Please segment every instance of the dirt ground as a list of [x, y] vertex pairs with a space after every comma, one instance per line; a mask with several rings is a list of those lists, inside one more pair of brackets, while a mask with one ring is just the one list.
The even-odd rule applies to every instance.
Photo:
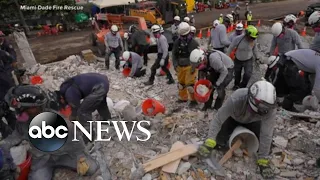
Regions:
[[[28, 40], [32, 49], [35, 57], [38, 62], [43, 64], [56, 61], [62, 60], [69, 56], [75, 54], [79, 54], [83, 50], [92, 48], [90, 41], [90, 36], [92, 29], [82, 30], [83, 31], [62, 33], [56, 36], [46, 36], [36, 37]], [[266, 22], [264, 21], [291, 13], [295, 13], [301, 10], [305, 10], [311, 2], [304, 0], [288, 0], [286, 1], [277, 2], [269, 3], [262, 3], [250, 5], [250, 10], [252, 10], [254, 19], [262, 19], [261, 23], [262, 25], [266, 23], [271, 24], [270, 22]], [[196, 25], [198, 29], [204, 27], [210, 26], [211, 22], [221, 14], [231, 13], [232, 9], [222, 9], [224, 10], [213, 9], [213, 11], [208, 11], [200, 13], [195, 15], [196, 21]], [[240, 5], [242, 10], [240, 12], [241, 18], [244, 18], [244, 5]]]

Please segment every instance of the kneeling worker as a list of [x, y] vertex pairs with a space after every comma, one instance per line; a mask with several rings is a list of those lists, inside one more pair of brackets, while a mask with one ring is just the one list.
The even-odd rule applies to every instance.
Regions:
[[[106, 100], [107, 94], [109, 90], [109, 81], [107, 76], [101, 74], [95, 73], [86, 73], [84, 74], [80, 74], [68, 79], [61, 84], [59, 93], [57, 91], [58, 97], [60, 96], [60, 100], [62, 104], [68, 104], [72, 108], [72, 112], [70, 120], [77, 120], [89, 131], [89, 123], [86, 122], [92, 120], [92, 114], [96, 109], [104, 121], [111, 118], [111, 114], [110, 114]], [[84, 136], [84, 139], [87, 144], [88, 138]], [[82, 98], [83, 100], [81, 104]]]
[[143, 67], [143, 61], [141, 56], [134, 52], [125, 51], [123, 54], [123, 60], [127, 61], [126, 62], [124, 66], [124, 67], [128, 67], [131, 68], [131, 73], [130, 71], [129, 77], [140, 77], [145, 75], [146, 73], [146, 69], [142, 69]]
[[[207, 76], [205, 78], [211, 81], [211, 82], [216, 90], [217, 88], [218, 96], [215, 102], [214, 109], [218, 110], [221, 107], [226, 95], [225, 89], [232, 80], [233, 76], [234, 69], [233, 71], [234, 64], [231, 58], [225, 54], [220, 51], [215, 51], [207, 53], [200, 49], [196, 49], [191, 52], [190, 57], [190, 61], [195, 64], [199, 67], [199, 71], [203, 71]], [[209, 100], [205, 104], [203, 108], [204, 111], [210, 108], [212, 104], [214, 91], [212, 91]]]
[[[28, 151], [32, 156], [31, 168], [28, 177], [29, 180], [49, 180], [53, 179], [54, 170], [58, 167], [65, 167], [77, 171], [80, 176], [88, 175], [92, 177], [99, 174], [99, 165], [89, 154], [85, 149], [85, 145], [81, 136], [76, 138], [80, 141], [72, 141], [74, 134], [74, 129], [70, 121], [65, 121], [68, 126], [68, 139], [60, 149], [52, 152], [47, 152], [41, 151], [34, 147], [28, 150]], [[48, 105], [48, 97], [44, 90], [36, 86], [28, 85], [22, 85], [20, 86], [12, 87], [6, 95], [6, 100], [10, 107], [15, 109], [17, 119], [16, 128], [12, 134], [0, 141], [0, 147], [3, 147], [8, 150], [12, 147], [18, 145], [24, 140], [31, 143], [29, 138], [28, 129], [32, 119], [41, 113], [46, 112], [54, 112]]]
[[242, 88], [237, 90], [231, 95], [217, 112], [214, 118], [210, 123], [208, 138], [205, 142], [199, 149], [199, 153], [203, 156], [207, 157], [212, 149], [217, 145], [225, 146], [231, 134], [237, 126], [242, 126], [252, 131], [258, 138], [260, 142], [257, 163], [260, 169], [261, 174], [265, 179], [274, 177], [274, 173], [269, 164], [268, 157], [272, 141], [273, 132], [276, 121], [276, 94], [275, 87], [270, 83], [264, 80], [258, 81], [248, 88]]

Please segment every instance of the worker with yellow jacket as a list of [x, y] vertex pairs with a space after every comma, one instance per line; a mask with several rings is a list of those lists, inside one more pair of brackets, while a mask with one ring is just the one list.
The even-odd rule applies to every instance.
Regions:
[[199, 45], [190, 33], [191, 29], [190, 25], [185, 22], [181, 22], [178, 29], [179, 37], [173, 44], [172, 57], [173, 65], [177, 73], [178, 81], [179, 96], [178, 103], [186, 102], [190, 100], [190, 107], [197, 105], [197, 104], [194, 98], [194, 92], [193, 87], [195, 83], [196, 79], [198, 73], [195, 67], [192, 67], [189, 58], [191, 52], [199, 46]]

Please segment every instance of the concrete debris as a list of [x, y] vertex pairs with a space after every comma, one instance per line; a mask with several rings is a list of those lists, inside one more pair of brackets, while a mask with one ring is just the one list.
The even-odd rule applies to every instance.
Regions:
[[239, 148], [237, 149], [233, 152], [235, 156], [239, 157], [243, 157], [243, 151]]
[[306, 163], [311, 166], [312, 166], [316, 164], [316, 160], [310, 160]]
[[281, 148], [286, 148], [288, 143], [288, 139], [287, 141], [284, 137], [278, 136], [273, 139], [275, 145]]
[[185, 162], [181, 162], [178, 168], [177, 172], [180, 176], [181, 175], [189, 170], [191, 166], [191, 163], [187, 162], [183, 163]]
[[144, 175], [142, 179], [143, 180], [152, 180], [152, 175], [148, 173], [149, 174]]
[[25, 161], [27, 157], [27, 153], [28, 147], [27, 145], [21, 144], [22, 145], [12, 147], [11, 149], [10, 147], [10, 153], [12, 157], [13, 161], [16, 165], [20, 165], [21, 164]]
[[304, 160], [299, 158], [293, 160], [293, 165], [299, 166], [300, 165], [304, 163]]
[[280, 175], [281, 177], [296, 178], [297, 174], [297, 172], [295, 171], [288, 171], [284, 172], [281, 172]]
[[198, 94], [202, 96], [206, 95], [209, 91], [208, 87], [204, 85], [198, 85], [196, 90]]

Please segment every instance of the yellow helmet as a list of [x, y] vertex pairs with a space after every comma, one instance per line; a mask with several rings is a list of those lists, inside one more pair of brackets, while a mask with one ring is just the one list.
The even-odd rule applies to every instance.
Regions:
[[249, 25], [246, 30], [246, 34], [251, 37], [253, 38], [257, 38], [259, 34], [257, 28], [251, 25]]

